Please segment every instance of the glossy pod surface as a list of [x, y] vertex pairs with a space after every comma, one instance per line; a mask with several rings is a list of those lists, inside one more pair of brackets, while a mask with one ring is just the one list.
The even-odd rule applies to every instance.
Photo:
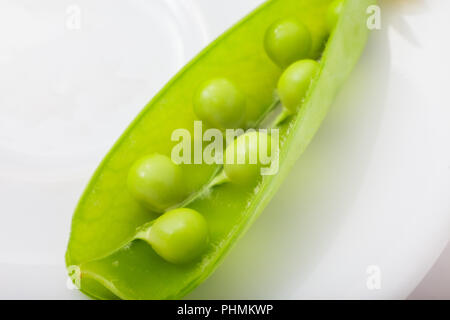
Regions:
[[[327, 10], [331, 0], [273, 0], [264, 4], [214, 42], [173, 78], [166, 86], [144, 109], [122, 136], [100, 165], [81, 199], [74, 215], [66, 260], [68, 266], [79, 268], [82, 291], [93, 297], [103, 299], [117, 298], [128, 299], [178, 299], [193, 289], [213, 271], [239, 237], [245, 232], [267, 204], [296, 160], [308, 145], [324, 118], [339, 88], [348, 76], [363, 50], [368, 33], [366, 26], [366, 8], [376, 0], [345, 0], [341, 16], [328, 42]], [[137, 159], [150, 154], [158, 153], [169, 157], [176, 142], [170, 140], [173, 131], [180, 128], [188, 129], [193, 136], [195, 115], [192, 96], [196, 89], [211, 78], [226, 78], [233, 82], [246, 98], [245, 127], [251, 127], [272, 103], [275, 89], [282, 71], [266, 54], [263, 43], [267, 28], [276, 21], [287, 17], [301, 20], [310, 31], [312, 40], [310, 58], [320, 60], [320, 67], [298, 112], [280, 127], [279, 174], [261, 177], [257, 185], [242, 186], [229, 183], [218, 186], [207, 195], [191, 203], [189, 207], [202, 214], [208, 226], [209, 244], [200, 258], [181, 265], [165, 261], [144, 241], [134, 238], [137, 230], [157, 217], [134, 200], [127, 187], [127, 177], [130, 169]], [[181, 165], [185, 179], [186, 193], [193, 193], [207, 183], [218, 169], [215, 164]]]

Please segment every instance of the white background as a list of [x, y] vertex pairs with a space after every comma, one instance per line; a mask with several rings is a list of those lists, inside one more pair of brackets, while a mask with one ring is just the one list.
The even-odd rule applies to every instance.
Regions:
[[[449, 47], [447, 40], [450, 22], [446, 17], [450, 4], [440, 0], [382, 0], [382, 29], [373, 32], [364, 56], [339, 96], [321, 130], [265, 212], [213, 276], [192, 293], [188, 298], [381, 298], [402, 299], [408, 297], [430, 269], [448, 242], [450, 233], [450, 140]], [[176, 71], [210, 41], [259, 4], [260, 0], [151, 0], [112, 1], [0, 0], [0, 193], [0, 298], [82, 298], [78, 291], [66, 289], [64, 257], [73, 209], [93, 170], [115, 140], [144, 105]], [[435, 267], [411, 298], [450, 297], [449, 252]], [[379, 271], [380, 289], [372, 290], [366, 285], [374, 270]]]

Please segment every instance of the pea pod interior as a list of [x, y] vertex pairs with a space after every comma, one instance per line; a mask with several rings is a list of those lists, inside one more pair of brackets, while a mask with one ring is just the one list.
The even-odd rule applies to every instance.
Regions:
[[[81, 290], [93, 297], [103, 299], [117, 298], [128, 299], [174, 299], [182, 297], [202, 281], [214, 270], [237, 239], [247, 230], [269, 201], [296, 160], [310, 142], [325, 116], [337, 92], [357, 61], [364, 47], [368, 35], [366, 10], [369, 5], [375, 4], [375, 0], [346, 0], [338, 24], [328, 39], [326, 13], [331, 0], [273, 0], [268, 1], [215, 41], [179, 72], [143, 110], [120, 138], [98, 168], [81, 199], [73, 217], [71, 234], [66, 257], [66, 264], [80, 268]], [[130, 241], [138, 228], [154, 219], [156, 215], [141, 207], [128, 192], [126, 184], [128, 171], [135, 160], [145, 155], [157, 152], [169, 156], [176, 142], [170, 141], [173, 130], [184, 128], [190, 130], [193, 137], [193, 125], [195, 117], [191, 98], [199, 85], [210, 78], [225, 77], [233, 81], [247, 97], [246, 125], [250, 126], [273, 102], [274, 91], [282, 70], [271, 61], [264, 50], [264, 34], [268, 27], [279, 18], [293, 17], [301, 20], [310, 30], [312, 38], [312, 57], [320, 60], [320, 72], [314, 80], [298, 113], [280, 127], [280, 139], [279, 170], [277, 175], [263, 177], [256, 187], [238, 187], [229, 183], [216, 187], [207, 195], [188, 205], [205, 216], [210, 230], [210, 244], [201, 259], [185, 265], [176, 265], [164, 261], [145, 242], [138, 240]], [[192, 193], [206, 183], [217, 169], [214, 164], [182, 165], [188, 188]]]

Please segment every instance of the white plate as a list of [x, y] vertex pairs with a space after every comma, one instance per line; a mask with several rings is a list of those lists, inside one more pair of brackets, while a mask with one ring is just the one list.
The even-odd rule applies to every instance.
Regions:
[[[447, 39], [449, 3], [436, 0], [395, 1], [382, 0], [382, 30], [374, 31], [367, 49], [317, 136], [267, 209], [218, 270], [188, 298], [405, 298], [423, 277], [449, 240], [450, 228], [450, 128], [449, 64]], [[114, 2], [105, 0], [89, 1], [39, 1], [3, 1], [0, 10], [0, 86], [2, 92], [0, 102], [0, 298], [80, 298], [79, 292], [67, 288], [64, 266], [64, 253], [70, 227], [71, 214], [80, 194], [97, 164], [116, 138], [153, 94], [198, 50], [262, 1], [165, 0]]]

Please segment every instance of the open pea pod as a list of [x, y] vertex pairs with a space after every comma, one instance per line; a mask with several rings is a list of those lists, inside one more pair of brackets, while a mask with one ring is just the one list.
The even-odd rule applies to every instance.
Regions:
[[[80, 201], [74, 215], [66, 259], [69, 270], [76, 270], [82, 291], [93, 297], [103, 299], [179, 299], [198, 285], [216, 268], [229, 250], [251, 225], [267, 204], [296, 160], [305, 149], [318, 129], [339, 89], [356, 63], [365, 45], [368, 34], [366, 9], [376, 0], [345, 0], [338, 23], [330, 35], [326, 16], [331, 0], [273, 0], [265, 3], [216, 40], [176, 75], [144, 109], [117, 142], [98, 168]], [[137, 203], [127, 189], [127, 174], [136, 159], [148, 154], [157, 153], [169, 156], [175, 144], [171, 139], [172, 131], [183, 127], [193, 133], [195, 116], [192, 103], [193, 92], [202, 82], [215, 77], [227, 77], [240, 87], [247, 98], [246, 126], [250, 127], [273, 103], [275, 89], [282, 70], [271, 61], [264, 50], [264, 36], [267, 29], [274, 21], [286, 17], [298, 18], [310, 29], [312, 40], [311, 56], [320, 60], [320, 70], [313, 80], [298, 112], [280, 127], [279, 170], [277, 174], [261, 177], [256, 185], [244, 187], [231, 184], [219, 185], [187, 206], [203, 214], [208, 224], [210, 241], [206, 250], [198, 260], [185, 264], [173, 264], [164, 260], [144, 241], [135, 239], [136, 230], [151, 223], [158, 216]], [[187, 190], [194, 192], [209, 182], [218, 169], [216, 164], [182, 165]]]

